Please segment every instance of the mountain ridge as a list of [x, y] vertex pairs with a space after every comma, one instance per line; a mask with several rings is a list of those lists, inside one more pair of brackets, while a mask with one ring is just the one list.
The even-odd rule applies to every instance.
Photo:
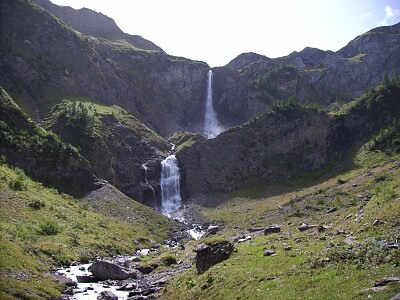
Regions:
[[163, 50], [152, 42], [138, 35], [131, 35], [123, 32], [117, 25], [113, 19], [99, 12], [96, 12], [88, 8], [84, 8], [76, 10], [67, 6], [61, 6], [53, 4], [50, 0], [33, 0], [33, 2], [51, 13], [65, 23], [80, 32], [84, 34], [106, 39], [111, 41], [115, 41], [124, 39], [138, 49], [164, 52]]

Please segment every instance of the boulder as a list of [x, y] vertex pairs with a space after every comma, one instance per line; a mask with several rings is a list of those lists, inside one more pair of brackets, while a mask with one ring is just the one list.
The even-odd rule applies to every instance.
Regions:
[[247, 236], [240, 238], [236, 241], [239, 243], [241, 243], [246, 241], [251, 240], [251, 236]]
[[99, 281], [99, 279], [98, 278], [91, 275], [83, 275], [79, 276], [78, 274], [77, 279], [77, 281], [81, 283], [95, 283]]
[[265, 235], [273, 233], [279, 233], [281, 230], [280, 226], [276, 225], [271, 225], [264, 229], [264, 233]]
[[271, 250], [267, 250], [264, 252], [264, 256], [270, 256], [276, 253], [274, 252], [276, 251]]
[[149, 297], [141, 295], [136, 295], [134, 296], [129, 296], [128, 300], [145, 300], [149, 299]]
[[218, 226], [208, 226], [207, 230], [207, 234], [216, 234], [220, 229], [220, 227]]
[[319, 232], [323, 232], [327, 230], [328, 229], [330, 228], [327, 226], [321, 225], [317, 227], [317, 231]]
[[338, 209], [335, 207], [333, 207], [329, 209], [328, 208], [327, 213], [331, 213], [336, 211]]
[[153, 267], [148, 265], [149, 266], [142, 266], [135, 268], [138, 270], [143, 274], [148, 274], [154, 271], [154, 268]]
[[103, 260], [97, 260], [90, 266], [89, 271], [92, 271], [93, 276], [101, 280], [123, 280], [129, 278], [137, 279], [140, 278], [140, 274], [137, 270], [125, 268], [114, 263], [109, 261]]
[[379, 219], [375, 219], [372, 225], [375, 226], [381, 225], [385, 223]]
[[[317, 225], [311, 225], [304, 223], [303, 222], [299, 228], [298, 226], [298, 230], [302, 232], [303, 231], [304, 231], [308, 230], [312, 228], [317, 228], [321, 226]], [[322, 228], [326, 229], [329, 227], [325, 227], [323, 226], [319, 229], [321, 230]]]
[[133, 283], [128, 283], [116, 289], [119, 291], [130, 291], [134, 290], [138, 288], [137, 284]]
[[311, 226], [305, 223], [302, 223], [300, 227], [298, 229], [299, 231], [303, 231], [307, 230], [311, 228]]
[[118, 298], [115, 294], [110, 291], [102, 291], [98, 297], [97, 296], [97, 300], [118, 300]]
[[389, 299], [390, 300], [400, 300], [400, 293], [395, 296]]
[[266, 229], [264, 228], [266, 227], [252, 227], [247, 230], [251, 233], [254, 232], [256, 232], [261, 231]]
[[131, 291], [128, 296], [128, 297], [143, 296], [148, 296], [153, 294], [157, 292], [161, 288], [152, 286], [151, 287], [140, 289], [136, 291]]
[[207, 243], [203, 243], [197, 246], [196, 251], [195, 249], [196, 255], [195, 261], [196, 263], [196, 267], [199, 274], [207, 270], [212, 266], [220, 262], [229, 258], [231, 254], [234, 250], [233, 244], [229, 241], [217, 241], [219, 242]]
[[353, 214], [349, 214], [345, 216], [344, 219], [345, 220], [347, 220], [351, 218]]

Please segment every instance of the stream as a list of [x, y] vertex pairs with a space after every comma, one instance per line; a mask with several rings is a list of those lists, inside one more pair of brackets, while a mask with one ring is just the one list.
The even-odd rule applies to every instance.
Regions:
[[87, 269], [93, 264], [89, 263], [75, 266], [71, 266], [61, 269], [56, 272], [58, 274], [63, 275], [72, 280], [78, 283], [78, 287], [74, 291], [74, 295], [69, 296], [68, 300], [69, 299], [83, 300], [86, 299], [96, 299], [99, 294], [103, 291], [110, 291], [116, 295], [120, 299], [128, 299], [129, 291], [118, 291], [119, 286], [112, 285], [108, 285], [107, 282], [89, 283], [81, 283], [77, 281], [77, 276], [91, 275], [91, 272]]
[[[65, 276], [78, 284], [72, 291], [73, 295], [64, 295], [71, 300], [91, 300], [95, 299], [104, 291], [109, 291], [116, 295], [120, 299], [129, 299], [129, 294], [133, 291], [139, 293], [143, 290], [151, 288], [158, 290], [160, 286], [154, 286], [154, 284], [164, 278], [168, 278], [180, 270], [190, 266], [177, 266], [176, 270], [164, 270], [159, 272], [156, 270], [147, 275], [142, 274], [141, 279], [111, 280], [101, 281], [94, 283], [87, 283], [79, 282], [77, 276], [89, 276], [93, 274], [88, 270], [93, 263], [87, 263], [60, 268], [56, 272], [56, 274]], [[126, 265], [126, 262], [139, 261], [141, 256], [147, 255], [151, 252], [158, 252], [158, 249], [151, 248], [138, 250], [133, 256], [119, 256], [111, 258], [105, 258], [105, 260], [109, 260], [122, 266]], [[191, 225], [185, 224], [191, 228], [184, 231], [193, 239], [198, 240], [204, 235], [205, 231], [203, 230], [201, 225]], [[137, 287], [134, 289], [128, 290], [121, 290], [122, 287], [128, 284]], [[184, 218], [178, 213], [174, 217], [184, 223]], [[170, 243], [167, 242], [166, 247], [178, 247], [178, 244]]]

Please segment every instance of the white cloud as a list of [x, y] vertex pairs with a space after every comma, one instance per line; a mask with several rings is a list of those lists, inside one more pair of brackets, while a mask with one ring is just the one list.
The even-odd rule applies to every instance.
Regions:
[[385, 9], [386, 14], [386, 18], [390, 18], [394, 16], [394, 14], [393, 10], [390, 6], [386, 6]]
[[400, 16], [400, 9], [395, 9], [391, 7], [389, 5], [385, 7], [385, 16], [383, 20], [378, 23], [378, 26], [386, 26], [388, 25], [390, 20], [395, 17]]

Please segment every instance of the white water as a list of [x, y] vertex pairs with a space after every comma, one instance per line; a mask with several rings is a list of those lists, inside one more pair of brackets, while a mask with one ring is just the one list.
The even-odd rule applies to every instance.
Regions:
[[165, 215], [170, 216], [172, 212], [176, 211], [181, 207], [180, 184], [180, 174], [179, 169], [178, 162], [175, 155], [171, 155], [161, 162], [162, 169], [161, 174], [161, 196], [162, 194], [161, 212]]
[[204, 231], [200, 225], [192, 225], [193, 228], [186, 231], [194, 240], [199, 240], [205, 233], [205, 229]]
[[[111, 286], [105, 285], [101, 282], [97, 283], [78, 283], [77, 289], [83, 290], [81, 293], [77, 293], [68, 297], [68, 299], [73, 300], [91, 300], [96, 299], [102, 291], [110, 291], [116, 295], [120, 299], [127, 299], [129, 292], [125, 291], [117, 291], [118, 286]], [[91, 266], [91, 262], [90, 264], [86, 264], [75, 266], [71, 266], [56, 272], [58, 274], [63, 275], [71, 279], [77, 283], [77, 276], [88, 275], [93, 274], [87, 269]], [[83, 266], [84, 270], [80, 270]]]
[[215, 137], [223, 131], [217, 119], [217, 116], [214, 110], [213, 105], [213, 92], [212, 88], [213, 76], [213, 72], [209, 69], [207, 76], [207, 93], [205, 117], [204, 129], [204, 133], [208, 139], [214, 138]]

